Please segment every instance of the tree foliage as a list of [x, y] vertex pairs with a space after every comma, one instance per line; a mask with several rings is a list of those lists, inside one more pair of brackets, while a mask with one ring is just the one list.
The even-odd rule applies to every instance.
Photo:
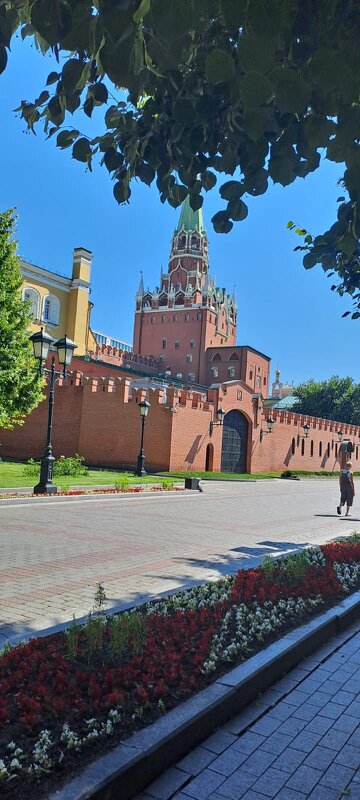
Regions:
[[327, 380], [317, 382], [312, 379], [300, 385], [294, 390], [294, 394], [298, 399], [298, 404], [292, 408], [294, 412], [356, 425], [360, 425], [360, 384], [356, 384], [351, 377], [341, 378], [336, 375]]
[[0, 427], [11, 428], [16, 424], [22, 424], [26, 415], [40, 402], [42, 380], [39, 376], [27, 330], [30, 321], [29, 304], [21, 299], [20, 290], [22, 279], [19, 259], [16, 253], [16, 244], [12, 237], [15, 225], [14, 212], [10, 210], [0, 214]]
[[[337, 292], [352, 295], [356, 309], [360, 309], [360, 203], [360, 116], [359, 93], [360, 71], [360, 3], [356, 0], [93, 0], [0, 0], [0, 72], [5, 69], [12, 34], [21, 26], [21, 37], [31, 36], [43, 53], [52, 48], [60, 66], [48, 76], [47, 85], [34, 100], [21, 102], [20, 112], [31, 130], [39, 121], [61, 149], [67, 149], [90, 169], [94, 157], [99, 157], [113, 179], [113, 193], [118, 203], [128, 202], [134, 177], [149, 185], [155, 180], [162, 201], [176, 208], [188, 194], [194, 211], [203, 204], [202, 190], [211, 191], [220, 176], [228, 176], [219, 188], [224, 205], [212, 218], [215, 231], [225, 233], [247, 216], [249, 198], [265, 193], [270, 181], [286, 186], [319, 168], [321, 156], [344, 165], [343, 185], [346, 196], [330, 229], [306, 242], [305, 268], [320, 263], [325, 271], [338, 274]], [[97, 106], [106, 106], [105, 129], [91, 140], [71, 125], [70, 116], [79, 109], [90, 118]]]

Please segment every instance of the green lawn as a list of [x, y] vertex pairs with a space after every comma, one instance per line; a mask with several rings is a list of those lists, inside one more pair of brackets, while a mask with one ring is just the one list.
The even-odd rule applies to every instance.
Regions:
[[243, 473], [244, 474], [236, 473], [206, 472], [196, 471], [178, 472], [172, 471], [174, 472], [159, 473], [164, 477], [177, 477], [181, 478], [190, 477], [196, 477], [204, 479], [221, 480], [254, 480], [270, 478], [279, 477], [281, 473], [263, 473], [259, 474], [257, 473], [253, 474]]
[[[87, 476], [71, 477], [73, 476], [54, 476], [54, 483], [60, 486], [64, 485], [77, 486], [112, 485], [117, 481], [121, 481], [124, 474], [116, 471], [96, 470], [91, 469]], [[23, 476], [25, 464], [21, 463], [2, 461], [0, 464], [0, 488], [34, 487], [38, 480], [37, 476]], [[161, 479], [156, 477], [148, 476], [141, 478], [131, 475], [130, 474], [129, 479], [130, 484], [149, 483], [161, 483]]]

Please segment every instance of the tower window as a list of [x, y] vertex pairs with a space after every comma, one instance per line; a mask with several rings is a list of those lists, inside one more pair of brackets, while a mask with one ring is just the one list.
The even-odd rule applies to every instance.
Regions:
[[185, 321], [189, 321], [190, 317], [189, 313], [185, 313]]
[[166, 349], [167, 347], [167, 339], [163, 339], [162, 342], [162, 349]]
[[211, 373], [212, 377], [217, 378], [219, 374], [219, 371], [217, 367], [212, 367], [211, 369]]
[[175, 341], [175, 349], [179, 349], [180, 347], [180, 341]]
[[233, 367], [229, 367], [228, 370], [228, 377], [231, 378], [235, 378], [235, 368]]
[[263, 380], [263, 385], [266, 386], [266, 377], [264, 377]]
[[197, 313], [197, 320], [201, 320], [201, 311]]
[[190, 339], [190, 346], [191, 348], [195, 348], [196, 346], [196, 342], [193, 338], [191, 341]]
[[155, 317], [153, 314], [151, 317], [151, 323], [153, 324], [155, 321]]
[[191, 363], [192, 361], [192, 354], [187, 354], [186, 357], [186, 361], [187, 363]]
[[165, 360], [165, 355], [160, 355], [159, 358], [160, 362], [164, 362]]
[[178, 318], [176, 313], [175, 315], [174, 313], [173, 318], [173, 322], [176, 322]]
[[164, 313], [161, 318], [162, 323], [164, 323], [166, 320], [166, 316]]
[[190, 381], [194, 381], [195, 379], [195, 374], [191, 372], [189, 373], [188, 374], [188, 378]]
[[249, 380], [252, 380], [253, 376], [253, 374], [252, 370], [250, 370], [249, 375]]

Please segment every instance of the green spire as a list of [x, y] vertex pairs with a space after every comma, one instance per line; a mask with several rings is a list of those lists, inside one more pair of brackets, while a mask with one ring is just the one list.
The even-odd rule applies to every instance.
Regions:
[[197, 230], [200, 234], [204, 234], [205, 232], [203, 221], [202, 209], [201, 208], [196, 211], [193, 211], [190, 205], [189, 196], [187, 196], [182, 205], [179, 221], [175, 229], [175, 234], [182, 230], [189, 232]]

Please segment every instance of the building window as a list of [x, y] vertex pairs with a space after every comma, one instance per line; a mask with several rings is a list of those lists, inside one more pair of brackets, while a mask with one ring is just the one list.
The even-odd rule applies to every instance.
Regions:
[[192, 361], [192, 354], [187, 354], [186, 357], [186, 361], [187, 363], [191, 363]]
[[335, 444], [335, 458], [337, 458], [338, 454], [338, 446], [336, 442]]
[[228, 377], [231, 378], [235, 378], [235, 368], [233, 367], [229, 367], [228, 370]]
[[176, 322], [178, 317], [177, 318], [177, 314], [173, 314], [173, 322]]
[[302, 439], [301, 446], [301, 455], [304, 456], [305, 450], [305, 441], [306, 440]]
[[196, 346], [196, 341], [194, 340], [190, 340], [190, 346], [191, 348], [195, 348]]
[[263, 385], [266, 386], [266, 377], [264, 377], [263, 380]]
[[164, 313], [161, 318], [161, 322], [164, 323], [166, 320], [166, 316]]
[[320, 440], [319, 445], [319, 457], [323, 456], [322, 455], [322, 443]]
[[219, 374], [219, 371], [217, 367], [212, 367], [211, 369], [211, 373], [212, 377], [217, 378]]
[[295, 453], [295, 449], [296, 445], [295, 438], [292, 438], [292, 443], [291, 447], [292, 455], [296, 454]]
[[151, 317], [151, 323], [153, 324], [155, 321], [155, 317], [153, 314]]
[[39, 317], [39, 307], [40, 297], [38, 292], [34, 289], [30, 287], [23, 288], [22, 297], [24, 301], [28, 301], [30, 303], [29, 312], [33, 318], [33, 319], [37, 320]]
[[329, 441], [327, 448], [327, 457], [330, 457], [330, 443]]
[[185, 313], [185, 321], [189, 321], [190, 317], [189, 313]]
[[165, 355], [160, 355], [159, 358], [160, 362], [164, 362], [165, 360]]
[[261, 385], [261, 379], [259, 375], [256, 379], [256, 385], [259, 389]]
[[310, 456], [313, 457], [314, 451], [314, 444], [313, 440], [311, 440], [310, 447]]
[[175, 349], [179, 349], [180, 347], [180, 341], [175, 341]]
[[47, 322], [51, 325], [58, 325], [60, 316], [60, 302], [58, 298], [54, 295], [50, 295], [45, 296], [43, 303], [43, 310], [42, 317], [43, 321]]
[[188, 378], [190, 381], [194, 381], [195, 379], [195, 374], [191, 372], [189, 373], [188, 374]]
[[254, 371], [250, 370], [249, 375], [249, 380], [252, 380], [253, 376], [253, 372]]
[[167, 347], [167, 339], [163, 339], [162, 342], [162, 349], [166, 349]]
[[358, 460], [358, 453], [359, 449], [357, 445], [356, 447], [356, 460]]
[[197, 312], [197, 320], [201, 320], [201, 311], [199, 312]]

